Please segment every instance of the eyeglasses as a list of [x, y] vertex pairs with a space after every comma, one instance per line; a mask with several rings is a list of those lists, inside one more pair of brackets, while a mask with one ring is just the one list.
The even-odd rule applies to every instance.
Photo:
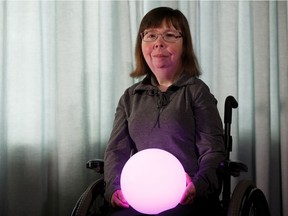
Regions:
[[142, 40], [146, 42], [153, 42], [157, 40], [159, 35], [161, 35], [163, 39], [167, 42], [168, 42], [172, 43], [177, 41], [178, 39], [182, 37], [182, 33], [179, 31], [174, 31], [170, 30], [162, 33], [158, 33], [157, 31], [152, 31], [142, 32], [140, 35]]

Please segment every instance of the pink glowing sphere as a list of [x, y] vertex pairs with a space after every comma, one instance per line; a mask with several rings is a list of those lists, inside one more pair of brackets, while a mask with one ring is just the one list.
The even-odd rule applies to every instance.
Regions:
[[122, 171], [120, 182], [122, 191], [125, 198], [132, 208], [140, 212], [146, 214], [157, 214], [163, 211], [176, 207], [182, 196], [186, 187], [186, 175], [183, 166], [175, 156], [168, 152], [160, 149], [151, 149], [143, 150], [137, 153], [130, 158], [125, 165]]

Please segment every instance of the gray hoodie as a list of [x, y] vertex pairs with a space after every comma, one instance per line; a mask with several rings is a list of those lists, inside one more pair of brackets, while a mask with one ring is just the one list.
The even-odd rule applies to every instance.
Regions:
[[107, 147], [104, 158], [105, 163], [104, 168], [104, 179], [106, 183], [106, 190], [105, 197], [109, 202], [113, 193], [120, 188], [120, 177], [122, 169], [131, 154], [132, 149], [139, 151], [149, 148], [159, 148], [168, 151], [178, 158], [185, 170], [191, 177], [196, 189], [196, 196], [208, 196], [219, 192], [220, 183], [216, 173], [219, 163], [225, 159], [225, 150], [223, 138], [223, 131], [222, 122], [217, 109], [217, 102], [207, 86], [202, 80], [184, 73], [164, 92], [159, 91], [154, 75], [145, 77], [142, 81], [133, 85], [126, 90], [120, 99], [116, 111], [113, 129]]

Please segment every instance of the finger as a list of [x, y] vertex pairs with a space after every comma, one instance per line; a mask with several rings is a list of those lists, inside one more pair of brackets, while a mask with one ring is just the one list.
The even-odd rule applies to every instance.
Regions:
[[122, 191], [118, 191], [120, 192], [116, 195], [118, 195], [118, 199], [120, 200], [122, 208], [123, 207], [128, 208], [129, 206], [128, 202], [127, 201], [124, 197]]
[[192, 180], [190, 176], [186, 173], [186, 183], [187, 185], [193, 182], [192, 181]]
[[112, 206], [115, 207], [120, 207], [129, 208], [129, 205], [123, 196], [122, 192], [120, 191], [116, 191], [113, 195], [111, 201]]
[[180, 201], [181, 206], [182, 205], [186, 205], [187, 203], [187, 197], [184, 198], [183, 197]]
[[129, 204], [127, 202], [123, 202], [123, 201], [119, 199], [117, 200], [116, 201], [117, 206], [125, 208], [129, 208]]
[[118, 205], [118, 201], [119, 203], [118, 198], [117, 192], [118, 193], [117, 191], [113, 193], [111, 200], [112, 207], [117, 207]]
[[185, 205], [187, 204], [189, 200], [188, 196], [187, 187], [184, 193], [181, 198], [180, 203], [180, 204]]
[[184, 199], [180, 201], [180, 204], [183, 205], [192, 204], [193, 202], [193, 198], [190, 196], [185, 196], [187, 197], [183, 198]]

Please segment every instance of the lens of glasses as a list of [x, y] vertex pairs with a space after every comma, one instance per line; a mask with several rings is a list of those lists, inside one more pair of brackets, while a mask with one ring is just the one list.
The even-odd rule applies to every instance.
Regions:
[[159, 35], [161, 35], [164, 40], [168, 42], [176, 42], [181, 36], [182, 38], [181, 32], [177, 31], [168, 31], [161, 34], [155, 31], [146, 31], [148, 32], [143, 32], [141, 35], [142, 40], [146, 42], [152, 42], [156, 41]]

